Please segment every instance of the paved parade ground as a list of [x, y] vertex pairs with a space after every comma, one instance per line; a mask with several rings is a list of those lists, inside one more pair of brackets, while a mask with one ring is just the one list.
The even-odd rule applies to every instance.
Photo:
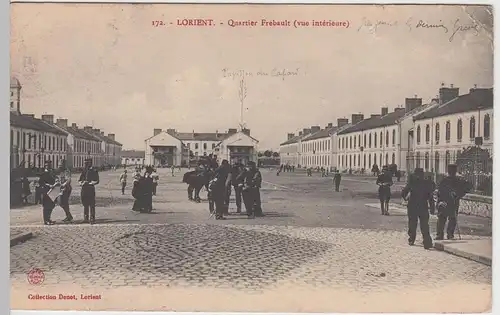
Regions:
[[[181, 183], [183, 170], [172, 175], [168, 169], [159, 169], [160, 182], [152, 214], [132, 213], [131, 182], [125, 196], [121, 196], [119, 180], [120, 170], [101, 173], [101, 182], [97, 189], [96, 225], [81, 224], [84, 210], [79, 203], [79, 189], [74, 187], [71, 210], [76, 223], [42, 226], [40, 205], [11, 210], [11, 234], [31, 232], [34, 237], [11, 248], [12, 309], [153, 310], [204, 311], [234, 311], [395, 312], [476, 312], [489, 310], [491, 300], [491, 267], [435, 250], [423, 250], [419, 234], [415, 247], [407, 246], [406, 224], [407, 218], [403, 210], [382, 217], [379, 209], [367, 206], [378, 202], [374, 179], [366, 177], [343, 177], [341, 192], [334, 192], [331, 178], [323, 178], [316, 174], [309, 178], [303, 173], [282, 173], [278, 177], [274, 171], [263, 170], [262, 205], [265, 217], [252, 220], [243, 215], [231, 214], [223, 221], [209, 219], [208, 204], [187, 201], [186, 184]], [[491, 220], [463, 215], [458, 218], [463, 240], [491, 238]], [[78, 300], [39, 300], [27, 298], [29, 294], [49, 295], [74, 294]], [[43, 283], [34, 286], [28, 283], [28, 273], [33, 267], [43, 271]], [[59, 223], [65, 217], [61, 208], [55, 208], [52, 218]], [[400, 184], [393, 188], [394, 202], [399, 201]], [[431, 232], [435, 235], [435, 216], [431, 220]], [[80, 295], [101, 296], [90, 300]], [[236, 210], [232, 196], [231, 213]]]

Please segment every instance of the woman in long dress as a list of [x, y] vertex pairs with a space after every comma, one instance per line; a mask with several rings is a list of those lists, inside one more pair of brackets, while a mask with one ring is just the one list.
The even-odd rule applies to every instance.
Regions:
[[133, 182], [132, 195], [135, 199], [132, 210], [135, 211], [141, 211], [143, 207], [142, 203], [143, 197], [142, 199], [140, 180], [141, 182], [141, 177], [139, 172], [137, 170], [136, 173], [133, 178]]

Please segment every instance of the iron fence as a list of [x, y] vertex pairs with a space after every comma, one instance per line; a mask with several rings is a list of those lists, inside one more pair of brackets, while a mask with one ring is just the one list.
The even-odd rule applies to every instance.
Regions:
[[493, 161], [488, 151], [477, 148], [477, 149], [460, 151], [456, 152], [451, 152], [447, 151], [443, 153], [435, 151], [432, 155], [428, 152], [419, 154], [418, 153], [409, 155], [406, 160], [406, 166], [409, 173], [413, 173], [415, 168], [422, 168], [428, 177], [430, 177], [438, 184], [447, 174], [447, 166], [450, 164], [457, 164], [457, 175], [469, 182], [473, 188], [471, 192], [488, 196], [492, 196], [493, 166]]

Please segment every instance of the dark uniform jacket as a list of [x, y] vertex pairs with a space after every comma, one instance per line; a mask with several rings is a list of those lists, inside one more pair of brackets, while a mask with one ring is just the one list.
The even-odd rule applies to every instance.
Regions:
[[226, 186], [226, 182], [228, 178], [230, 172], [230, 168], [231, 167], [222, 165], [215, 170], [215, 175], [216, 181], [214, 181], [213, 189], [221, 189], [225, 187]]
[[244, 190], [253, 189], [260, 189], [261, 187], [262, 181], [262, 177], [260, 172], [257, 168], [256, 170], [250, 170], [246, 172], [245, 171], [244, 180], [244, 184], [243, 188]]
[[340, 183], [341, 179], [341, 175], [340, 173], [336, 173], [334, 176], [334, 182], [339, 183]]
[[453, 208], [458, 209], [459, 203], [459, 199], [465, 196], [468, 191], [470, 191], [471, 187], [470, 183], [457, 177], [447, 176], [440, 183], [438, 189], [437, 195], [438, 203], [442, 201], [446, 202], [449, 207]]
[[231, 169], [231, 184], [235, 186], [239, 186], [238, 185], [243, 183], [243, 179], [240, 175], [242, 172], [241, 168], [238, 166], [233, 166]]
[[[90, 183], [91, 182], [96, 182], [97, 185], [99, 182], [99, 174], [97, 170], [95, 168], [91, 167], [92, 168], [87, 169], [82, 172], [80, 176], [79, 181], [80, 182], [86, 181]], [[92, 185], [87, 185], [89, 184], [82, 186], [82, 189], [94, 188], [94, 186]]]
[[427, 211], [430, 206], [431, 210], [434, 206], [434, 201], [433, 197], [434, 185], [433, 181], [426, 179], [422, 179], [412, 176], [409, 180], [407, 184], [402, 191], [402, 198], [407, 199], [409, 194], [408, 205], [408, 209], [412, 210], [414, 209], [416, 210]]

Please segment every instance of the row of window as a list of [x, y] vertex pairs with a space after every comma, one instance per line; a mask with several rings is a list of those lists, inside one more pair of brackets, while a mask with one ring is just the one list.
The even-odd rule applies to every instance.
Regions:
[[[362, 146], [366, 148], [372, 148], [372, 135], [373, 137], [373, 147], [377, 149], [377, 145], [382, 149], [384, 142], [384, 135], [382, 131], [379, 134], [379, 139], [376, 132], [370, 132], [368, 135], [364, 133], [363, 140], [363, 145], [361, 145], [361, 135], [356, 136], [342, 137], [338, 140], [338, 149], [355, 149]], [[389, 131], [386, 131], [385, 136], [385, 146], [389, 148], [390, 142], [390, 135]], [[392, 131], [392, 146], [394, 147], [396, 144], [396, 131], [394, 128]]]
[[330, 140], [321, 140], [323, 141], [308, 142], [302, 143], [302, 152], [309, 152], [314, 151], [312, 152], [318, 151], [322, 152], [331, 150], [330, 149]]
[[[198, 150], [199, 148], [199, 143], [195, 143], [195, 148], [193, 149]], [[206, 150], [207, 150], [207, 143], [203, 143], [203, 149]], [[215, 143], [212, 143], [212, 149], [214, 149], [216, 145]], [[190, 149], [190, 143], [187, 143], [187, 148]]]
[[67, 144], [64, 138], [60, 137], [43, 135], [37, 134], [33, 134], [29, 132], [24, 132], [16, 131], [16, 133], [12, 130], [10, 132], [10, 144], [12, 148], [14, 145], [14, 134], [16, 134], [16, 138], [15, 144], [18, 148], [22, 148], [28, 150], [38, 150], [42, 148], [45, 150], [54, 151], [67, 151]]
[[[491, 126], [490, 115], [488, 114], [483, 117], [483, 136], [485, 139], [489, 139], [491, 130]], [[471, 117], [469, 124], [469, 135], [470, 139], [474, 139], [476, 136], [476, 122], [475, 117]], [[457, 141], [460, 142], [463, 136], [463, 126], [462, 119], [458, 119], [456, 126], [456, 133]], [[451, 124], [449, 120], [445, 124], [445, 138], [446, 142], [449, 142], [451, 138]], [[440, 138], [440, 124], [436, 122], [434, 132], [435, 133], [434, 138], [436, 144], [439, 144]], [[425, 139], [426, 143], [430, 143], [431, 133], [431, 127], [428, 123], [425, 128]], [[417, 144], [421, 144], [421, 128], [418, 124], [416, 137], [417, 139]]]
[[100, 144], [95, 142], [91, 142], [83, 140], [76, 140], [75, 138], [75, 152], [84, 153], [99, 153], [100, 151]]
[[391, 164], [396, 164], [396, 156], [393, 152], [390, 156], [388, 152], [385, 155], [385, 160], [383, 154], [378, 155], [375, 153], [371, 154], [369, 153], [367, 154], [363, 154], [363, 163], [361, 163], [361, 154], [356, 154], [342, 155], [338, 156], [338, 165], [342, 168], [353, 168], [357, 167], [359, 168], [370, 169], [374, 164], [381, 166]]
[[325, 156], [310, 156], [302, 157], [301, 162], [302, 165], [307, 166], [324, 166], [326, 167], [330, 165], [330, 156], [323, 155]]

